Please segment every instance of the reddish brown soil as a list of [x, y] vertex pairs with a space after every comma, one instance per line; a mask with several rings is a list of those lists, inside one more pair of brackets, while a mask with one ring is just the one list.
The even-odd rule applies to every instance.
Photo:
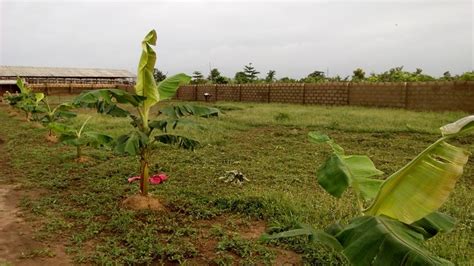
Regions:
[[[245, 222], [236, 216], [231, 216], [223, 215], [210, 220], [201, 220], [194, 225], [199, 228], [199, 241], [195, 244], [199, 252], [198, 256], [189, 260], [190, 265], [213, 265], [213, 259], [216, 258], [216, 249], [219, 241], [219, 237], [211, 236], [209, 232], [213, 226], [218, 225], [223, 228], [228, 235], [232, 231], [237, 232], [243, 238], [249, 240], [257, 240], [266, 231], [266, 222], [259, 220], [253, 220], [249, 222]], [[282, 249], [280, 248], [274, 247], [269, 249], [274, 251], [276, 255], [274, 265], [303, 265], [303, 263], [300, 255], [292, 251]], [[236, 227], [231, 230], [226, 229], [229, 220], [233, 221]], [[239, 259], [236, 255], [234, 257], [236, 264]]]
[[166, 209], [162, 203], [158, 199], [151, 196], [143, 196], [138, 194], [129, 197], [122, 202], [122, 206], [125, 208], [135, 210], [146, 210], [161, 211], [165, 211]]
[[9, 159], [3, 150], [4, 138], [0, 135], [0, 265], [37, 265], [41, 264], [58, 265], [71, 265], [70, 260], [64, 251], [64, 247], [59, 245], [54, 246], [43, 243], [34, 239], [34, 228], [37, 228], [37, 223], [25, 218], [18, 206], [20, 201], [25, 196], [36, 198], [35, 192], [30, 191], [27, 193], [21, 190], [21, 186], [15, 180], [15, 174], [9, 165]]
[[85, 156], [80, 156], [82, 157], [76, 158], [73, 160], [78, 163], [83, 163], [87, 162], [91, 160], [89, 157]]
[[47, 134], [46, 136], [46, 140], [49, 142], [53, 143], [57, 143], [58, 142], [58, 138], [54, 135], [51, 135]]

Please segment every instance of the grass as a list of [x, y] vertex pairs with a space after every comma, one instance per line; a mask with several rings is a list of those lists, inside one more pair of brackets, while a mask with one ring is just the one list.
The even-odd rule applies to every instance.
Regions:
[[[295, 250], [308, 263], [343, 263], [341, 257], [322, 247], [307, 245], [303, 239], [294, 239], [269, 245], [259, 242], [257, 237], [246, 239], [242, 237], [259, 219], [275, 230], [284, 230], [302, 221], [320, 229], [334, 222], [346, 222], [356, 214], [355, 199], [353, 195], [336, 200], [323, 191], [316, 182], [315, 172], [330, 152], [327, 146], [308, 143], [307, 132], [315, 130], [329, 135], [350, 154], [368, 154], [377, 167], [388, 175], [402, 166], [439, 137], [438, 128], [467, 114], [457, 112], [437, 113], [355, 107], [333, 107], [280, 104], [220, 103], [213, 104], [223, 111], [221, 118], [195, 119], [203, 126], [199, 128], [179, 127], [178, 132], [199, 140], [202, 145], [194, 153], [160, 145], [153, 156], [152, 171], [165, 171], [171, 178], [163, 184], [151, 187], [151, 193], [162, 200], [170, 211], [164, 214], [143, 211], [137, 212], [122, 209], [119, 204], [123, 199], [138, 192], [138, 184], [127, 184], [126, 178], [138, 174], [138, 162], [136, 158], [117, 155], [110, 151], [87, 148], [83, 152], [92, 159], [84, 163], [77, 163], [73, 160], [75, 151], [73, 147], [49, 144], [43, 140], [48, 130], [34, 127], [7, 115], [5, 106], [0, 108], [0, 135], [8, 140], [5, 145], [15, 174], [26, 190], [40, 188], [48, 192], [37, 198], [25, 198], [21, 204], [32, 216], [43, 221], [43, 226], [37, 230], [37, 237], [52, 243], [64, 238], [68, 253], [79, 263], [118, 264], [161, 262], [227, 264], [237, 262], [245, 264], [271, 263], [277, 260], [281, 249]], [[457, 264], [474, 264], [472, 233], [473, 229], [474, 197], [473, 189], [474, 165], [471, 158], [455, 190], [442, 210], [456, 218], [458, 223], [452, 232], [438, 236], [428, 242], [428, 248], [433, 252]], [[89, 111], [82, 111], [71, 123], [78, 125], [88, 116], [93, 116], [88, 126], [115, 136], [128, 132], [131, 128], [128, 120], [101, 116]], [[221, 182], [217, 178], [230, 170], [240, 170], [251, 180], [240, 187]], [[467, 137], [458, 141], [474, 152], [474, 137]]]

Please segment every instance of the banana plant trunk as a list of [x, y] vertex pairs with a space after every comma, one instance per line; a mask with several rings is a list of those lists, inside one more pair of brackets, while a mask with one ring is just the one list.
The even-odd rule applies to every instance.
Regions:
[[76, 146], [77, 155], [77, 159], [80, 159], [82, 156], [82, 151], [80, 145]]
[[144, 197], [148, 195], [149, 177], [149, 169], [148, 158], [148, 154], [146, 149], [143, 149], [141, 153], [140, 160], [141, 166], [141, 170], [140, 189], [141, 193]]

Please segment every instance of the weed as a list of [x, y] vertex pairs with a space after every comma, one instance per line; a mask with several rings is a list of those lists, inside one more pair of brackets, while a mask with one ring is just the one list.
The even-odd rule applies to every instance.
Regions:
[[274, 251], [271, 251], [265, 247], [258, 244], [256, 244], [249, 240], [243, 239], [238, 236], [225, 236], [218, 244], [216, 248], [219, 251], [227, 251], [237, 255], [242, 258], [244, 258], [247, 262], [251, 262], [254, 258], [270, 263], [275, 257]]
[[38, 249], [33, 249], [28, 251], [21, 254], [20, 258], [24, 259], [41, 258], [50, 258], [56, 256], [54, 252], [48, 248], [36, 248]]
[[278, 122], [285, 122], [290, 120], [290, 118], [289, 114], [280, 112], [274, 116], [274, 120]]

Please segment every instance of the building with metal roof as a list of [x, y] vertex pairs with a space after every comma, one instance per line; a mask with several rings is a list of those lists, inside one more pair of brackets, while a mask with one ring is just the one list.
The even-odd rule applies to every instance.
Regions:
[[10, 77], [37, 78], [43, 77], [44, 78], [58, 77], [59, 78], [135, 78], [135, 75], [130, 72], [126, 70], [110, 69], [84, 68], [70, 68], [48, 67], [36, 67], [14, 66], [0, 66], [0, 77]]
[[97, 85], [103, 86], [115, 87], [123, 85], [131, 85], [135, 83], [136, 76], [127, 70], [113, 69], [85, 68], [71, 68], [49, 67], [8, 66], [0, 66], [0, 93], [2, 94], [6, 91], [16, 91], [16, 81], [17, 77], [24, 79], [26, 83], [34, 87], [40, 88], [55, 87], [73, 87], [79, 85], [82, 87], [93, 87]]

